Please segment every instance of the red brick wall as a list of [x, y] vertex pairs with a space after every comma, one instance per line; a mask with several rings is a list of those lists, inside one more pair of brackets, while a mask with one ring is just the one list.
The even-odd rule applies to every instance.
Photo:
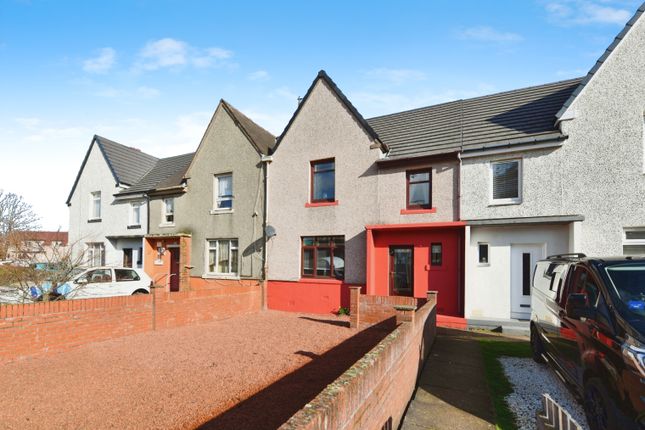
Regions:
[[404, 296], [388, 296], [360, 295], [359, 306], [360, 322], [367, 324], [375, 324], [385, 320], [396, 315], [396, 312], [393, 306], [417, 306], [418, 302], [416, 298]]
[[169, 293], [157, 290], [153, 302], [153, 295], [146, 295], [77, 300], [19, 305], [0, 306], [0, 362], [14, 360], [24, 357], [62, 351], [91, 342], [106, 340], [157, 329], [169, 328], [226, 318], [239, 314], [260, 311], [262, 298], [260, 286], [256, 284], [216, 287], [204, 290]]
[[415, 312], [412, 322], [403, 323], [345, 373], [330, 385], [302, 410], [297, 413], [282, 426], [281, 430], [366, 429], [398, 428], [416, 385], [416, 381], [436, 334], [436, 299], [434, 297]]

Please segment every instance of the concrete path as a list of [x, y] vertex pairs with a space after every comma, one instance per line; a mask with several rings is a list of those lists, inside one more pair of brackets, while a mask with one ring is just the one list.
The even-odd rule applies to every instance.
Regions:
[[437, 338], [420, 378], [417, 390], [409, 407], [401, 427], [402, 430], [441, 429], [455, 430], [462, 429], [474, 430], [495, 428], [494, 412], [484, 373], [484, 366], [479, 345], [475, 337], [480, 335], [454, 329], [438, 328]]

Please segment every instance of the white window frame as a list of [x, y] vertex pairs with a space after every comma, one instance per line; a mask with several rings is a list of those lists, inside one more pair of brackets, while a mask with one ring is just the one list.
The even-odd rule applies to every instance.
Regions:
[[[105, 265], [105, 247], [104, 243], [100, 242], [89, 242], [85, 245], [87, 245], [87, 261], [91, 267], [99, 267]], [[99, 252], [99, 264], [94, 265], [95, 258], [95, 254], [97, 248]]]
[[645, 246], [645, 239], [627, 239], [627, 232], [633, 232], [633, 231], [645, 233], [645, 226], [643, 227], [627, 227], [623, 228], [622, 239], [623, 255], [641, 255], [639, 254], [624, 254], [624, 246]]
[[[490, 205], [504, 205], [521, 204], [523, 195], [523, 165], [522, 158], [513, 158], [511, 159], [507, 159], [491, 161], [489, 164], [489, 197]], [[511, 162], [518, 162], [518, 197], [514, 198], [494, 199], [494, 165], [504, 163], [508, 163]]]
[[[130, 203], [130, 213], [129, 226], [141, 226], [141, 209], [143, 205], [141, 202], [134, 202]], [[135, 214], [135, 213], [138, 209], [138, 220], [136, 219]]]
[[[491, 255], [490, 254], [491, 248], [489, 243], [487, 242], [478, 242], [477, 245], [477, 260], [478, 266], [490, 266]], [[481, 262], [480, 250], [480, 246], [482, 246], [483, 245], [487, 246], [486, 247], [488, 252], [487, 251], [488, 257], [487, 262]]]
[[[213, 207], [210, 214], [229, 213], [233, 212], [234, 204], [234, 193], [233, 189], [234, 185], [233, 180], [233, 173], [231, 172], [214, 175], [213, 186]], [[231, 177], [231, 191], [233, 194], [229, 197], [219, 197], [219, 179], [223, 177]], [[231, 208], [220, 208], [219, 203], [223, 201], [231, 201]]]
[[[90, 193], [90, 201], [89, 216], [89, 220], [100, 220], [101, 218], [102, 205], [101, 198], [101, 191], [95, 191]], [[95, 213], [95, 204], [98, 200], [98, 213]]]
[[[240, 263], [239, 244], [239, 240], [234, 238], [232, 239], [207, 239], [205, 246], [206, 248], [204, 266], [205, 277], [213, 277], [215, 276], [220, 277], [239, 278]], [[219, 250], [220, 242], [225, 242], [225, 241], [229, 242], [229, 253], [233, 250], [237, 250], [237, 264], [238, 272], [230, 272], [231, 266], [232, 258], [229, 258], [229, 272], [218, 272], [217, 269], [219, 258]], [[209, 272], [209, 261], [210, 251], [214, 249], [215, 251], [215, 272]], [[211, 242], [215, 242], [216, 246], [212, 249]], [[237, 245], [233, 246], [232, 242], [237, 242]]]
[[[169, 198], [163, 198], [162, 200], [161, 215], [162, 217], [160, 226], [164, 226], [166, 227], [175, 225], [175, 218], [176, 214], [174, 196]], [[172, 201], [172, 212], [167, 212], [167, 203], [168, 199]], [[168, 221], [168, 215], [172, 215], [173, 219], [172, 221]]]

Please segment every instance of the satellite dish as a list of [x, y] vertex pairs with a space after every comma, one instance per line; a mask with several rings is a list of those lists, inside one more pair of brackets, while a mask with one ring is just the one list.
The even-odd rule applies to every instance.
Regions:
[[276, 236], [277, 233], [275, 228], [273, 226], [269, 225], [267, 225], [265, 229], [265, 233], [267, 237], [267, 238], [271, 238], [275, 236]]

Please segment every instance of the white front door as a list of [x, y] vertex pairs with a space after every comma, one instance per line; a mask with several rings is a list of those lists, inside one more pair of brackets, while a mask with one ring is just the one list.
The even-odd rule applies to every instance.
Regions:
[[513, 244], [511, 247], [511, 318], [524, 319], [530, 319], [531, 305], [531, 297], [530, 297], [533, 274], [536, 262], [544, 257], [544, 244], [525, 244], [517, 245]]

